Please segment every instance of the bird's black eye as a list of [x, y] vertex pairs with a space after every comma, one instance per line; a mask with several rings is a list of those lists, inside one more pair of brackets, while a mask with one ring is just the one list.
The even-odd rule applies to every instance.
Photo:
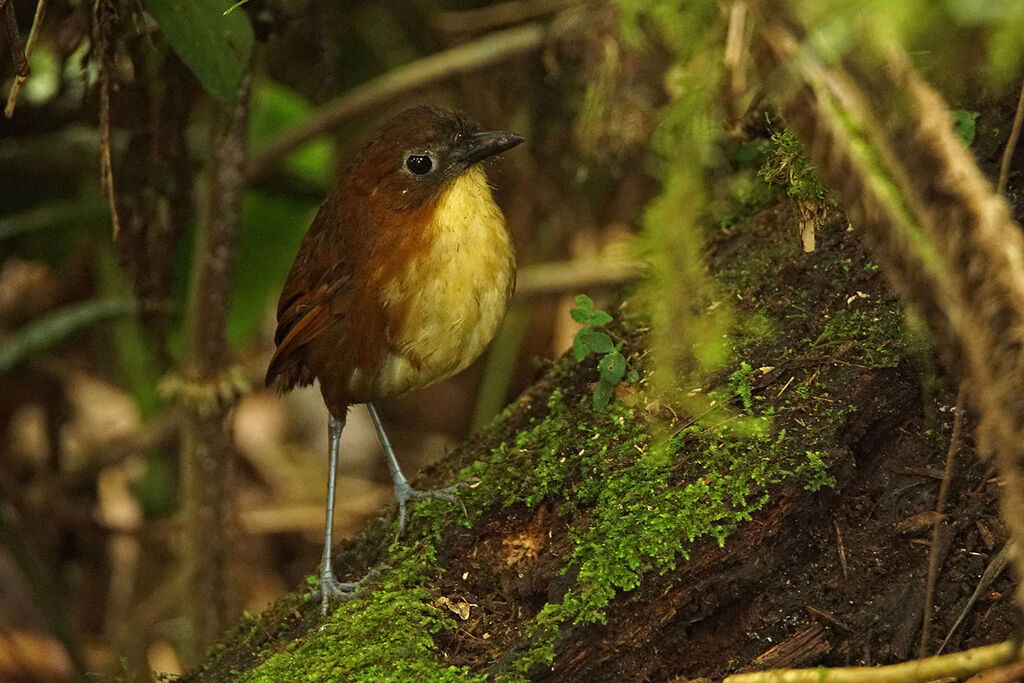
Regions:
[[407, 157], [406, 162], [406, 166], [411, 173], [421, 176], [430, 172], [433, 167], [433, 162], [430, 156], [421, 154], [414, 154]]

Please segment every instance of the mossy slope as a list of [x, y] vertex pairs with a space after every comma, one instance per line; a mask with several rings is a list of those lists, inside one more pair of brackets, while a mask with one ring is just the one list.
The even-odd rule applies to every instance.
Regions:
[[[784, 203], [717, 235], [711, 255], [724, 295], [733, 299], [741, 313], [729, 367], [690, 390], [708, 397], [704, 415], [678, 415], [637, 386], [622, 384], [608, 410], [594, 411], [589, 397], [597, 369], [563, 358], [492, 426], [443, 462], [434, 478], [478, 477], [481, 483], [463, 494], [467, 520], [443, 503], [429, 502], [415, 508], [406, 536], [382, 560], [393, 568], [376, 582], [370, 595], [338, 606], [322, 625], [314, 607], [297, 595], [240, 627], [235, 642], [217, 651], [206, 667], [211, 679], [228, 670], [244, 680], [473, 680], [487, 673], [506, 681], [542, 675], [572, 630], [604, 622], [618, 595], [634, 590], [652, 575], [668, 582], [700, 538], [727, 545], [729, 535], [769, 505], [778, 491], [828, 488], [854, 464], [836, 438], [856, 408], [850, 394], [857, 376], [872, 368], [895, 367], [910, 353], [902, 317], [874, 269], [842, 226], [831, 226], [818, 253], [801, 257], [797, 239], [774, 228], [786, 216]], [[374, 562], [374, 550], [391, 532], [373, 526], [345, 557], [352, 576]], [[618, 329], [632, 367], [643, 371], [643, 332]]]

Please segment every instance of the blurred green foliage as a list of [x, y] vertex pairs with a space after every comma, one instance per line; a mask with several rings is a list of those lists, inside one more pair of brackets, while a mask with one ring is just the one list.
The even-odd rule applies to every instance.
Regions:
[[954, 130], [957, 135], [964, 143], [968, 148], [973, 143], [976, 135], [976, 121], [980, 112], [963, 110], [952, 110], [951, 113], [954, 124]]
[[[258, 188], [247, 191], [243, 204], [242, 226], [235, 269], [231, 309], [228, 324], [228, 340], [234, 348], [242, 348], [251, 343], [259, 332], [267, 311], [267, 307], [283, 284], [302, 239], [315, 213], [316, 205], [309, 200]], [[275, 135], [295, 125], [307, 116], [313, 107], [301, 97], [278, 83], [265, 79], [256, 86], [251, 114], [249, 142], [250, 149], [258, 149]], [[282, 165], [286, 172], [309, 184], [311, 194], [322, 194], [333, 172], [334, 146], [324, 137], [312, 141], [291, 154]]]
[[804, 202], [819, 201], [826, 197], [827, 189], [806, 156], [802, 143], [791, 132], [783, 130], [772, 134], [770, 144], [763, 164], [757, 173], [765, 182], [782, 187], [791, 199]]
[[159, 24], [164, 36], [184, 62], [189, 66], [208, 91], [224, 102], [232, 101], [240, 85], [243, 73], [247, 67], [254, 43], [253, 31], [245, 12], [235, 12], [225, 15], [223, 3], [219, 0], [146, 0], [146, 10]]

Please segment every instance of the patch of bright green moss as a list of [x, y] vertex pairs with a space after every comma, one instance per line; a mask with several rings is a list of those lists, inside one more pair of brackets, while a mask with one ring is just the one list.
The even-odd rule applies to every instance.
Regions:
[[[571, 522], [569, 557], [564, 570], [576, 569], [576, 580], [559, 604], [549, 604], [526, 626], [528, 644], [513, 670], [524, 677], [533, 666], [553, 661], [556, 638], [564, 626], [605, 622], [605, 609], [618, 592], [635, 589], [648, 571], [664, 574], [688, 557], [689, 548], [696, 539], [711, 537], [721, 546], [728, 535], [768, 502], [767, 487], [795, 477], [814, 490], [832, 482], [820, 450], [790, 449], [785, 430], [776, 430], [766, 418], [733, 418], [712, 429], [696, 423], [666, 438], [657, 439], [618, 401], [603, 412], [589, 411], [585, 398], [569, 405], [559, 391], [551, 395], [547, 416], [467, 469], [463, 476], [479, 476], [483, 483], [472, 494], [480, 504], [487, 499], [533, 507], [545, 498], [563, 500], [562, 512]], [[743, 365], [736, 376], [746, 383], [748, 402], [750, 365]], [[688, 454], [681, 463], [676, 454]]]
[[431, 581], [432, 553], [421, 548], [419, 552], [399, 551], [400, 563], [384, 573], [366, 596], [340, 604], [323, 626], [273, 654], [239, 680], [248, 682], [275, 683], [282, 681], [391, 681], [398, 683], [409, 681], [483, 681], [483, 676], [474, 676], [463, 667], [447, 666], [438, 661], [433, 636], [441, 631], [451, 629], [454, 623], [443, 611], [432, 605], [434, 597], [427, 588]]
[[783, 186], [788, 197], [797, 201], [820, 201], [826, 197], [827, 189], [811, 163], [807, 159], [802, 143], [788, 130], [773, 133], [764, 163], [758, 173], [761, 178], [769, 184]]
[[850, 307], [835, 311], [825, 320], [822, 332], [812, 345], [815, 349], [841, 349], [845, 359], [874, 367], [895, 367], [905, 352], [908, 342], [899, 311], [889, 309], [880, 302], [866, 307]]

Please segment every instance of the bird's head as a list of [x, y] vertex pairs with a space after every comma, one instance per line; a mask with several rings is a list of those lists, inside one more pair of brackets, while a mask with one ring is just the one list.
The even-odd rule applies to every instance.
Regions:
[[347, 175], [356, 193], [387, 205], [390, 210], [397, 211], [418, 207], [435, 200], [447, 188], [473, 166], [523, 142], [524, 137], [511, 132], [485, 130], [457, 110], [420, 106], [403, 111], [383, 124], [352, 164]]

